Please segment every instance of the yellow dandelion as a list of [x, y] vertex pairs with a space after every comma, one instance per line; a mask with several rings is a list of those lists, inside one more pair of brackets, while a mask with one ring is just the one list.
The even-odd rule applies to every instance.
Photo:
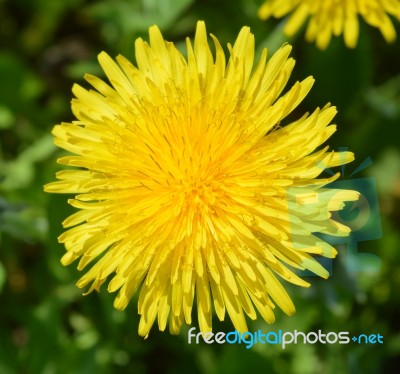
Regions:
[[312, 76], [296, 83], [285, 94], [281, 95], [294, 67], [294, 60], [288, 57], [292, 48], [286, 44], [267, 61], [267, 50], [263, 52], [257, 65], [253, 68], [254, 38], [247, 26], [242, 28], [234, 45], [228, 45], [230, 56], [227, 65], [222, 47], [214, 36], [215, 55], [210, 51], [204, 22], [198, 22], [194, 43], [187, 39], [187, 59], [169, 42], [165, 42], [157, 26], [150, 27], [150, 44], [138, 38], [135, 44], [137, 67], [120, 55], [114, 61], [103, 51], [98, 57], [110, 84], [90, 75], [84, 77], [95, 89], [90, 91], [74, 84], [72, 109], [77, 120], [55, 126], [53, 132], [57, 146], [75, 154], [58, 159], [58, 163], [79, 168], [57, 172], [57, 181], [44, 186], [47, 192], [78, 194], [68, 202], [79, 210], [62, 223], [66, 230], [58, 239], [67, 248], [61, 264], [68, 265], [79, 258], [78, 270], [92, 266], [76, 285], [81, 288], [90, 285], [88, 292], [99, 289], [109, 276], [108, 292], [118, 291], [114, 306], [121, 311], [138, 291], [139, 334], [146, 337], [157, 318], [160, 331], [169, 324], [170, 333], [177, 334], [184, 323], [191, 324], [193, 304], [197, 304], [197, 317], [201, 332], [211, 331], [213, 310], [221, 321], [227, 313], [238, 331], [247, 331], [245, 314], [255, 320], [257, 311], [269, 323], [274, 321], [274, 303], [290, 316], [296, 311], [279, 278], [301, 286], [310, 285], [295, 274], [295, 269], [308, 269], [325, 279], [329, 274], [312, 256], [335, 257], [336, 250], [312, 234], [318, 231], [334, 235], [348, 235], [350, 229], [332, 220], [330, 211], [341, 209], [344, 201], [357, 199], [356, 192], [330, 190], [323, 187], [338, 177], [316, 179], [322, 172], [320, 165], [332, 167], [351, 161], [354, 156], [349, 152], [328, 152], [328, 146], [314, 151], [333, 134], [336, 127], [330, 123], [336, 112], [335, 108], [328, 105], [282, 128], [279, 123], [300, 104], [313, 85]]
[[259, 8], [259, 17], [265, 20], [272, 16], [276, 18], [280, 18], [292, 12], [293, 12], [285, 26], [284, 31], [287, 36], [293, 36], [299, 29], [308, 17], [310, 18], [306, 33], [306, 39], [310, 42], [315, 42], [319, 49], [324, 49], [329, 45], [332, 35], [338, 36], [344, 33], [344, 40], [347, 47], [352, 48], [356, 46], [359, 34], [358, 14], [370, 25], [379, 29], [386, 41], [390, 43], [394, 42], [396, 38], [396, 32], [389, 16], [390, 14], [400, 21], [400, 0], [268, 0]]

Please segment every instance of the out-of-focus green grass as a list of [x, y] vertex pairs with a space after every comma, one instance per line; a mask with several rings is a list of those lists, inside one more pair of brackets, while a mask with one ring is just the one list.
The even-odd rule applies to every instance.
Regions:
[[[259, 321], [248, 324], [251, 330], [348, 331], [352, 334], [379, 333], [384, 335], [384, 345], [295, 345], [283, 350], [277, 346], [256, 345], [250, 351], [239, 345], [188, 345], [185, 328], [179, 337], [153, 330], [148, 340], [144, 340], [137, 335], [138, 318], [134, 301], [123, 313], [112, 308], [113, 296], [105, 292], [84, 297], [74, 284], [79, 276], [73, 265], [64, 269], [58, 261], [65, 250], [57, 242], [62, 220], [71, 213], [66, 196], [50, 196], [43, 193], [43, 184], [52, 180], [58, 167], [55, 161], [60, 152], [53, 146], [50, 132], [54, 124], [73, 119], [69, 106], [73, 81], [83, 84], [83, 73], [102, 75], [96, 60], [97, 53], [104, 49], [113, 56], [120, 53], [134, 60], [133, 41], [140, 36], [146, 39], [149, 25], [158, 24], [166, 37], [184, 50], [184, 36], [193, 36], [196, 20], [205, 19], [209, 31], [218, 36], [222, 45], [233, 42], [242, 25], [249, 25], [255, 34], [258, 54], [265, 45], [274, 51], [286, 40], [282, 34], [282, 21], [262, 22], [255, 17], [260, 0], [122, 0], [114, 1], [54, 0], [2, 0], [0, 6], [0, 290], [0, 373], [86, 373], [238, 373], [255, 371], [277, 373], [396, 373], [400, 355], [400, 302], [398, 296], [400, 281], [399, 229], [400, 225], [400, 150], [399, 146], [400, 108], [400, 44], [386, 45], [377, 31], [363, 25], [358, 47], [354, 50], [346, 50], [341, 39], [335, 39], [324, 53], [305, 43], [301, 34], [291, 41], [297, 64], [291, 82], [313, 75], [317, 82], [298, 112], [310, 111], [329, 102], [338, 106], [338, 131], [330, 143], [333, 147], [346, 146], [356, 153], [356, 161], [346, 169], [347, 176], [369, 155], [375, 164], [358, 175], [377, 178], [383, 233], [383, 239], [359, 243], [359, 251], [373, 253], [380, 257], [382, 265], [379, 272], [348, 272], [346, 266], [346, 249], [341, 247], [339, 258], [334, 262], [333, 275], [327, 282], [310, 277], [313, 287], [305, 290], [288, 286], [298, 310], [290, 319], [277, 310], [277, 322], [270, 327]], [[215, 320], [215, 330], [228, 331], [232, 329], [230, 322], [220, 323]]]

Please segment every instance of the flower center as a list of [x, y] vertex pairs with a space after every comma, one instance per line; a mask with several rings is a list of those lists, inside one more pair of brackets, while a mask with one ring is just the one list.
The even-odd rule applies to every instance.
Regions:
[[182, 198], [183, 210], [191, 210], [199, 214], [206, 213], [212, 213], [215, 211], [215, 207], [220, 200], [223, 194], [223, 188], [221, 188], [221, 184], [215, 176], [210, 174], [206, 177], [197, 177], [193, 175], [189, 176], [182, 181], [180, 191]]
[[216, 195], [212, 183], [199, 181], [194, 181], [190, 186], [187, 193], [188, 197], [191, 201], [195, 205], [200, 207], [206, 205], [215, 205]]

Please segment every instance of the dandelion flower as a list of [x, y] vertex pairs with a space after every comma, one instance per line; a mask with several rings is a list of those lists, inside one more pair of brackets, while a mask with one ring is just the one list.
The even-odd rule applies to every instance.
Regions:
[[394, 42], [396, 38], [396, 32], [389, 16], [390, 14], [400, 21], [400, 0], [268, 0], [259, 8], [259, 17], [265, 20], [272, 16], [278, 18], [285, 16], [293, 11], [293, 13], [285, 26], [284, 31], [287, 36], [293, 36], [299, 29], [307, 18], [310, 17], [310, 21], [307, 28], [306, 35], [306, 39], [310, 42], [316, 41], [318, 48], [324, 49], [329, 45], [332, 35], [337, 36], [343, 34], [346, 46], [353, 49], [357, 43], [359, 32], [358, 14], [370, 25], [379, 29], [386, 41], [390, 43]]
[[285, 94], [281, 95], [294, 67], [294, 60], [289, 57], [291, 46], [285, 45], [268, 60], [266, 49], [254, 68], [254, 37], [247, 26], [242, 28], [233, 46], [228, 45], [230, 57], [227, 64], [222, 47], [213, 35], [215, 54], [210, 51], [204, 22], [198, 22], [194, 42], [187, 39], [187, 59], [171, 43], [165, 41], [156, 25], [149, 28], [150, 44], [138, 38], [135, 44], [137, 67], [120, 55], [115, 61], [102, 51], [99, 61], [110, 83], [90, 75], [84, 76], [94, 89], [88, 90], [74, 84], [72, 109], [77, 121], [56, 125], [53, 131], [56, 145], [74, 154], [60, 158], [58, 162], [75, 168], [57, 172], [57, 181], [44, 186], [47, 192], [77, 194], [68, 203], [79, 210], [64, 221], [63, 226], [68, 229], [58, 239], [67, 248], [61, 264], [68, 265], [79, 258], [78, 269], [90, 268], [77, 283], [78, 287], [97, 291], [109, 277], [108, 292], [118, 291], [114, 306], [121, 311], [138, 292], [139, 334], [146, 337], [157, 318], [160, 331], [168, 325], [171, 333], [178, 334], [183, 323], [192, 324], [192, 308], [196, 304], [198, 323], [202, 332], [211, 331], [213, 310], [221, 321], [228, 315], [238, 331], [247, 331], [245, 314], [254, 320], [258, 313], [270, 324], [274, 321], [273, 309], [276, 304], [289, 316], [296, 310], [280, 279], [302, 286], [310, 285], [295, 274], [297, 269], [307, 269], [324, 278], [329, 274], [312, 256], [335, 257], [336, 250], [315, 236], [315, 232], [348, 236], [349, 229], [331, 219], [331, 212], [342, 208], [345, 200], [356, 200], [356, 192], [331, 190], [323, 187], [339, 176], [317, 179], [324, 167], [333, 167], [353, 160], [352, 152], [330, 152], [327, 147], [319, 148], [334, 132], [337, 127], [329, 124], [337, 111], [329, 104], [283, 127], [279, 124], [299, 105], [314, 84], [312, 76], [296, 83]]

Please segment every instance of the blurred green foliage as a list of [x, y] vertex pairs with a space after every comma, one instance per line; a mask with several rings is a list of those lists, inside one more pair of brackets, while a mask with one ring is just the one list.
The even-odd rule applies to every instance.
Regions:
[[[334, 262], [333, 275], [328, 281], [311, 278], [312, 288], [304, 289], [288, 286], [298, 311], [291, 319], [277, 310], [277, 322], [269, 327], [260, 321], [249, 323], [250, 330], [348, 331], [352, 334], [377, 333], [384, 335], [384, 345], [292, 345], [283, 351], [279, 346], [255, 345], [250, 351], [239, 345], [187, 345], [186, 329], [178, 337], [154, 330], [147, 341], [137, 336], [138, 319], [134, 302], [122, 313], [112, 308], [113, 296], [105, 292], [84, 297], [74, 284], [80, 275], [73, 267], [63, 268], [59, 261], [64, 249], [57, 242], [62, 220], [72, 212], [64, 196], [48, 196], [43, 193], [43, 184], [52, 180], [58, 167], [54, 161], [61, 153], [53, 146], [50, 132], [54, 124], [73, 119], [69, 106], [73, 81], [83, 84], [82, 75], [87, 72], [103, 75], [95, 59], [98, 52], [105, 50], [112, 55], [120, 53], [134, 60], [133, 43], [138, 36], [147, 39], [148, 26], [158, 24], [167, 39], [174, 41], [183, 51], [185, 36], [193, 36], [196, 20], [205, 19], [209, 31], [218, 36], [222, 46], [234, 41], [241, 26], [250, 25], [256, 37], [257, 51], [267, 46], [272, 52], [287, 40], [282, 34], [282, 21], [261, 22], [255, 15], [262, 0], [118, 0], [114, 1], [66, 0], [2, 0], [0, 4], [0, 264], [0, 373], [97, 373], [229, 373], [260, 372], [306, 374], [313, 373], [396, 373], [400, 363], [400, 300], [398, 296], [400, 285], [400, 258], [398, 248], [400, 240], [400, 151], [399, 146], [400, 104], [400, 44], [386, 45], [377, 31], [362, 25], [359, 46], [354, 50], [346, 49], [341, 39], [334, 39], [327, 51], [322, 52], [305, 42], [301, 34], [291, 41], [297, 64], [291, 82], [313, 75], [317, 80], [314, 88], [295, 115], [332, 102], [338, 106], [338, 130], [331, 143], [332, 147], [347, 146], [356, 153], [356, 160], [344, 174], [348, 175], [369, 155], [376, 162], [359, 176], [373, 176], [377, 180], [383, 232], [383, 239], [359, 243], [359, 251], [373, 253], [381, 258], [381, 269], [377, 272], [348, 272], [346, 265], [346, 247], [341, 246], [339, 258]], [[215, 320], [215, 331], [231, 331], [232, 324]]]

